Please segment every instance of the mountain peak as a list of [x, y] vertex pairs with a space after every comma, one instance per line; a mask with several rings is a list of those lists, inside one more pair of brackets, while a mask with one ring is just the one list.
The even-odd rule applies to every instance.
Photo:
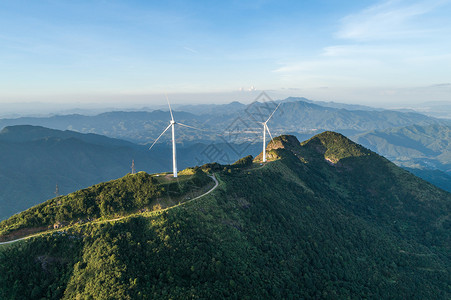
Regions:
[[[284, 149], [294, 153], [295, 154], [299, 154], [301, 144], [299, 141], [295, 136], [291, 135], [282, 135], [277, 137], [276, 137], [270, 141], [266, 148], [267, 152], [267, 160], [270, 161], [276, 160], [281, 158], [279, 151], [274, 151], [280, 149]], [[262, 158], [262, 153], [260, 153], [255, 159], [256, 162], [261, 162]]]
[[371, 151], [358, 144], [355, 143], [346, 137], [339, 133], [334, 132], [330, 131], [326, 131], [322, 133], [317, 135], [302, 143], [303, 148], [308, 148], [306, 149], [312, 150], [324, 156], [325, 159], [333, 163], [337, 163], [339, 160], [350, 157], [356, 157], [363, 156], [371, 154]]
[[[355, 143], [343, 135], [342, 134], [330, 131], [326, 131], [315, 136], [304, 142], [300, 143], [296, 137], [292, 135], [283, 135], [276, 137], [270, 141], [266, 148], [268, 161], [273, 161], [282, 158], [280, 150], [286, 150], [298, 157], [302, 157], [305, 159], [310, 160], [315, 157], [321, 156], [321, 159], [325, 159], [331, 163], [335, 164], [342, 159], [352, 157], [357, 157], [369, 155], [373, 152], [360, 145]], [[261, 162], [262, 158], [262, 152], [253, 160], [256, 162]]]
[[297, 138], [295, 136], [291, 135], [282, 135], [277, 137], [276, 137], [272, 140], [270, 142], [267, 147], [267, 151], [278, 149], [284, 149], [296, 152], [297, 151], [299, 150], [301, 144]]

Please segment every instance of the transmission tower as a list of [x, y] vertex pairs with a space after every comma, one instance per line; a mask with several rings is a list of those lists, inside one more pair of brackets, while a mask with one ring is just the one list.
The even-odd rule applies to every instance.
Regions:
[[59, 193], [59, 187], [57, 183], [56, 185], [55, 192], [54, 192], [57, 198], [58, 197], [60, 196]]
[[132, 160], [131, 170], [131, 174], [135, 174], [136, 172], [135, 167], [134, 160]]

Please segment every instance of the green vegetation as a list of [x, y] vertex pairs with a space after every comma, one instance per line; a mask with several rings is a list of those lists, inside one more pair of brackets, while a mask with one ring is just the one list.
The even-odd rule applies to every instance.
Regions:
[[0, 248], [0, 299], [60, 299], [64, 296], [65, 287], [72, 274], [73, 265], [79, 260], [83, 243], [83, 239], [80, 237], [69, 236], [65, 234], [55, 234], [32, 239], [32, 240], [15, 244], [6, 245]]
[[233, 166], [242, 167], [248, 167], [252, 166], [253, 160], [252, 154], [242, 158], [238, 160], [234, 163], [233, 162]]
[[[20, 229], [47, 227], [55, 224], [64, 225], [85, 222], [102, 217], [109, 218], [122, 215], [144, 209], [151, 209], [156, 205], [166, 207], [182, 201], [181, 197], [208, 184], [212, 180], [199, 168], [195, 168], [188, 171], [182, 171], [182, 175], [176, 180], [171, 177], [168, 179], [163, 176], [159, 177], [150, 175], [144, 172], [140, 172], [136, 174], [129, 174], [120, 179], [96, 185], [67, 195], [54, 198], [5, 220], [0, 223], [0, 234], [4, 235]], [[158, 200], [162, 198], [166, 199], [164, 203]]]
[[446, 191], [451, 192], [451, 175], [442, 171], [438, 170], [427, 169], [417, 168], [413, 168], [403, 167], [404, 169], [421, 178], [427, 181], [432, 183], [436, 186]]
[[361, 146], [354, 143], [342, 135], [334, 132], [326, 131], [321, 134], [314, 137], [302, 143], [302, 145], [307, 145], [312, 148], [313, 146], [316, 151], [324, 153], [324, 157], [328, 160], [333, 163], [337, 163], [339, 160], [350, 157], [357, 157], [370, 154], [370, 151], [366, 149]]
[[[166, 210], [137, 214], [117, 221], [100, 223], [92, 222], [68, 228], [64, 233], [43, 236], [12, 244], [0, 250], [0, 299], [46, 298], [85, 299], [202, 299], [219, 298], [248, 299], [348, 299], [361, 298], [384, 299], [449, 299], [451, 295], [451, 195], [399, 168], [385, 159], [333, 133], [324, 133], [302, 144], [291, 137], [280, 137], [284, 143], [270, 150], [281, 158], [260, 168], [235, 168], [213, 164], [203, 167], [214, 171], [221, 184], [214, 192], [197, 200]], [[118, 182], [109, 182], [104, 185], [116, 185], [121, 189]], [[340, 143], [345, 149], [336, 148], [335, 143]], [[50, 272], [48, 277], [41, 276], [42, 272]], [[325, 158], [337, 160], [332, 164]]]

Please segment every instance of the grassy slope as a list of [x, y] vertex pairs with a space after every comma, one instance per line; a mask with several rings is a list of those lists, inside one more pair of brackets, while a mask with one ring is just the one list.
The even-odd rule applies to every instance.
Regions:
[[[259, 169], [245, 170], [227, 168], [218, 175], [222, 185], [210, 195], [185, 205], [161, 212], [152, 212], [110, 223], [92, 224], [76, 227], [66, 234], [37, 238], [7, 247], [0, 255], [0, 298], [20, 298], [31, 294], [57, 298], [92, 297], [96, 299], [119, 298], [125, 299], [168, 298], [300, 298], [304, 297], [325, 298], [349, 297], [446, 299], [450, 297], [451, 274], [450, 239], [450, 195], [413, 176], [373, 153], [353, 145], [339, 135], [326, 133], [313, 139], [296, 149], [296, 145], [270, 150], [272, 157], [282, 158]], [[46, 260], [38, 257], [47, 258], [48, 280], [36, 276]], [[330, 147], [331, 139], [348, 146], [349, 150]], [[302, 157], [302, 161], [291, 154], [294, 149]], [[334, 164], [324, 159], [325, 153], [332, 160]], [[366, 155], [353, 156], [358, 152]]]
[[199, 169], [192, 169], [191, 172], [185, 171], [175, 180], [148, 174], [143, 171], [133, 175], [129, 174], [122, 178], [93, 186], [67, 195], [54, 198], [0, 222], [0, 241], [4, 235], [13, 234], [18, 230], [27, 230], [31, 228], [39, 228], [44, 229], [58, 223], [65, 225], [84, 222], [100, 218], [111, 218], [128, 214], [140, 210], [152, 210], [156, 207], [163, 208], [182, 202], [192, 197], [200, 190], [211, 182], [207, 175]]

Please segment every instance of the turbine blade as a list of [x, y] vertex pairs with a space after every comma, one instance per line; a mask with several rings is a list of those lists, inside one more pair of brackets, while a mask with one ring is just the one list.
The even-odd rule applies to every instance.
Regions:
[[154, 142], [150, 147], [149, 150], [153, 149], [152, 148], [161, 137], [172, 125], [173, 124], [169, 124], [168, 126], [160, 135]]
[[269, 121], [276, 111], [281, 104], [280, 102], [275, 109], [269, 117], [265, 122], [266, 123]]
[[167, 94], [165, 94], [166, 98], [166, 99], [168, 103], [169, 108], [172, 120], [173, 122], [174, 120], [174, 119], [172, 111], [169, 100]]
[[270, 143], [273, 139], [273, 138], [270, 131], [268, 126], [266, 124], [265, 126], [271, 138]]
[[207, 131], [202, 129], [201, 129], [191, 126], [187, 125], [177, 122], [176, 124], [189, 128], [190, 128], [202, 131]]

